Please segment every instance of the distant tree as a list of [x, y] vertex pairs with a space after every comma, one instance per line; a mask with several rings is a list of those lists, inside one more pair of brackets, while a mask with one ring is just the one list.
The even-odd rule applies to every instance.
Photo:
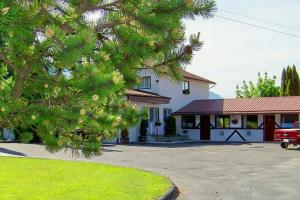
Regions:
[[286, 69], [283, 69], [281, 81], [281, 96], [299, 96], [300, 94], [300, 84], [299, 75], [297, 71], [297, 69], [295, 65], [293, 65], [293, 67], [288, 66]]
[[280, 95], [282, 96], [286, 96], [287, 90], [287, 80], [286, 82], [287, 76], [287, 72], [285, 68], [282, 70], [281, 84], [281, 88]]
[[245, 81], [243, 81], [243, 87], [237, 86], [236, 95], [237, 98], [244, 98], [261, 97], [265, 97], [280, 96], [280, 86], [277, 86], [276, 83], [276, 76], [274, 76], [271, 78], [269, 77], [267, 73], [265, 73], [264, 77], [261, 76], [259, 72], [258, 76], [258, 80], [256, 84], [255, 85], [253, 81], [248, 81], [248, 83]]
[[292, 77], [293, 83], [293, 93], [291, 93], [295, 96], [296, 96], [300, 95], [300, 84], [299, 75], [297, 71], [297, 69], [295, 65], [293, 65], [292, 69], [293, 79]]

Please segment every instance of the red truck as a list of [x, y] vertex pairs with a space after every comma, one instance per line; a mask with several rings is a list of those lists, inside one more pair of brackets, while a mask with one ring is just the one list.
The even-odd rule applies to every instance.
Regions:
[[285, 149], [288, 148], [289, 145], [292, 144], [295, 146], [298, 146], [296, 145], [300, 144], [300, 121], [296, 121], [293, 125], [293, 128], [291, 129], [279, 129], [275, 130], [274, 136], [275, 140], [281, 142], [281, 147]]

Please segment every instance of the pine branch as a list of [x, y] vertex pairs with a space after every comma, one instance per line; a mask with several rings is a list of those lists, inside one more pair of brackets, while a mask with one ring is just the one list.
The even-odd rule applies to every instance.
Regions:
[[121, 23], [108, 23], [106, 24], [100, 24], [95, 27], [95, 30], [99, 31], [100, 29], [111, 28], [115, 27], [117, 25], [121, 25]]
[[103, 9], [106, 10], [104, 9], [109, 9], [109, 7], [111, 7], [115, 6], [123, 1], [124, 0], [116, 0], [116, 1], [109, 3], [96, 6], [83, 6], [84, 11], [94, 11]]
[[7, 65], [16, 70], [16, 65], [7, 59], [5, 55], [3, 54], [5, 53], [0, 52], [0, 60], [1, 60]]
[[175, 61], [179, 60], [183, 57], [184, 57], [186, 53], [185, 51], [175, 57], [171, 59], [163, 61], [163, 62], [156, 64], [153, 66], [150, 67], [152, 68], [156, 68], [167, 65]]

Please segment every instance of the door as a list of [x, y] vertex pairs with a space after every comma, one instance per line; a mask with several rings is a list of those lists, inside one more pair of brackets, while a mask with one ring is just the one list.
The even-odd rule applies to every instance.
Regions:
[[158, 130], [156, 129], [159, 129], [155, 126], [155, 122], [158, 121], [159, 121], [159, 108], [150, 108], [150, 114], [149, 125], [150, 125], [149, 127], [150, 131], [149, 129], [150, 134], [156, 134], [154, 135], [158, 134]]
[[200, 119], [200, 139], [203, 140], [210, 140], [210, 116], [201, 116]]
[[275, 115], [265, 115], [264, 118], [264, 129], [265, 141], [274, 141], [274, 137], [275, 125]]

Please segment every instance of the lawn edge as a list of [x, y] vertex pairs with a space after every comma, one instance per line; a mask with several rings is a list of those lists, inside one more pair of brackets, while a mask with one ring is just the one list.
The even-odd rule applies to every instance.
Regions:
[[160, 200], [176, 200], [179, 195], [179, 191], [176, 185], [171, 181], [170, 180], [170, 185], [171, 185], [169, 189], [164, 195], [157, 199]]

